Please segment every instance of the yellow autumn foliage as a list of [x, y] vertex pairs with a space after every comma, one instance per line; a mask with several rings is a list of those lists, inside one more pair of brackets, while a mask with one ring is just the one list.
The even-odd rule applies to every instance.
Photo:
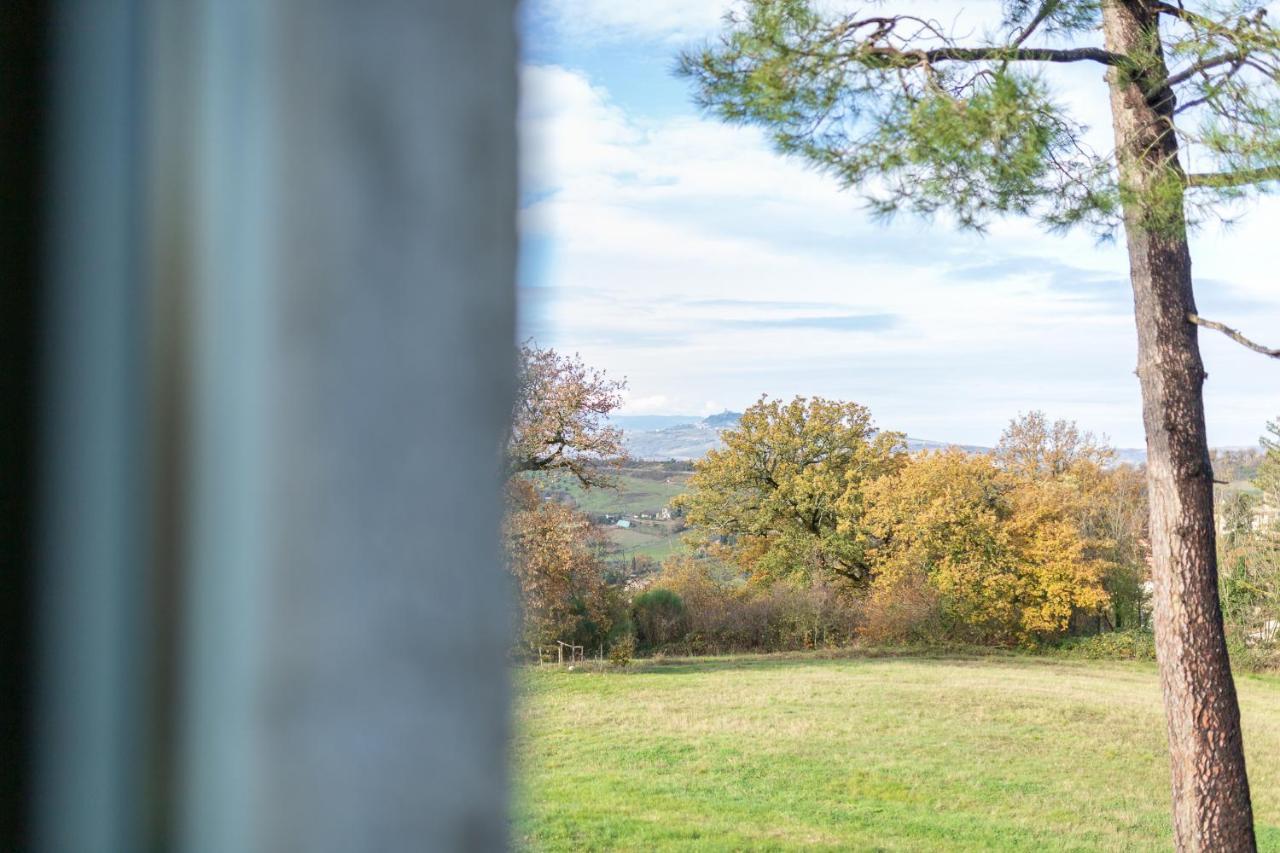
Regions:
[[756, 580], [772, 580], [780, 577], [827, 578], [858, 584], [867, 579], [866, 538], [861, 527], [864, 485], [898, 468], [905, 456], [902, 435], [875, 430], [868, 409], [855, 403], [798, 397], [788, 403], [763, 398], [744, 412], [737, 428], [723, 433], [724, 449], [712, 450], [697, 464], [686, 494], [676, 500], [701, 543], [729, 558]]
[[1108, 600], [1102, 582], [1109, 565], [1097, 555], [1080, 522], [1082, 493], [1067, 482], [1017, 475], [999, 467], [994, 457], [950, 450], [915, 455], [894, 474], [878, 479], [866, 487], [865, 525], [876, 546], [868, 552], [874, 584], [883, 591], [922, 575], [939, 594], [949, 620], [977, 639], [1023, 642], [1064, 632], [1076, 610], [1101, 608]]

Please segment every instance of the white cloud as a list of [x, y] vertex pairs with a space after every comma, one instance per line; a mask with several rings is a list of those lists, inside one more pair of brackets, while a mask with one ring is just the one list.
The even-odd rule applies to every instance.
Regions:
[[[1123, 247], [1097, 246], [1087, 234], [1047, 238], [1030, 223], [1001, 223], [987, 240], [906, 219], [887, 228], [869, 222], [852, 196], [837, 191], [831, 180], [772, 152], [760, 132], [685, 115], [657, 120], [633, 116], [581, 72], [545, 65], [523, 69], [522, 131], [527, 205], [520, 216], [523, 234], [551, 245], [549, 323], [533, 330], [545, 344], [580, 351], [584, 359], [630, 380], [629, 412], [687, 412], [742, 406], [761, 395], [819, 394], [871, 403], [880, 423], [928, 437], [989, 443], [1009, 416], [1035, 407], [1069, 416], [1130, 446], [1142, 442], [1137, 389], [1133, 373], [1135, 343]], [[1219, 443], [1245, 443], [1274, 407], [1280, 370], [1213, 342], [1205, 356], [1226, 368], [1208, 394], [1224, 403], [1215, 424]], [[1280, 299], [1265, 288], [1257, 252], [1241, 251], [1266, 230], [1251, 223], [1248, 231], [1198, 240], [1199, 274], [1232, 281], [1221, 286], [1231, 298], [1252, 298], [1257, 333], [1280, 326]]]
[[[726, 13], [742, 8], [739, 0], [528, 0], [526, 14], [534, 21], [550, 26], [560, 38], [569, 41], [581, 39], [609, 42], [640, 39], [672, 43], [687, 42], [706, 38], [721, 31]], [[956, 24], [955, 31], [967, 35], [979, 33], [999, 20], [1000, 3], [994, 0], [911, 0], [911, 14]], [[867, 4], [861, 0], [815, 0], [815, 6], [826, 13], [835, 14], [866, 8]]]
[[535, 18], [549, 22], [565, 38], [617, 39], [638, 37], [668, 40], [687, 40], [705, 35], [716, 29], [730, 3], [725, 0], [537, 0], [531, 3], [531, 13]]
[[660, 394], [638, 397], [627, 391], [623, 395], [623, 405], [619, 408], [622, 413], [629, 414], [668, 413], [673, 401], [668, 395]]

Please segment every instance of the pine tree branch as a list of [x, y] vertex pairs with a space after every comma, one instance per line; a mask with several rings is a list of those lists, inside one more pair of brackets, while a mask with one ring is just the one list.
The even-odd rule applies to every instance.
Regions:
[[1008, 47], [995, 46], [991, 47], [945, 47], [914, 51], [903, 51], [895, 48], [873, 47], [865, 50], [870, 55], [899, 60], [909, 67], [922, 63], [935, 63], [945, 61], [975, 62], [980, 61], [995, 61], [1068, 63], [1090, 61], [1110, 66], [1118, 66], [1124, 63], [1126, 57], [1100, 48], [1088, 47], [1065, 49]]
[[1044, 20], [1048, 18], [1055, 8], [1055, 3], [1051, 0], [1045, 0], [1035, 16], [1012, 42], [1011, 46], [1015, 48], [1020, 47], [1034, 32]]
[[1273, 165], [1264, 167], [1227, 172], [1211, 173], [1192, 173], [1187, 175], [1187, 186], [1193, 188], [1215, 188], [1226, 189], [1271, 181], [1280, 179], [1280, 165]]
[[1238, 331], [1215, 321], [1207, 320], [1194, 313], [1188, 313], [1187, 318], [1191, 323], [1218, 331], [1247, 348], [1261, 354], [1274, 358], [1280, 359], [1280, 348], [1268, 348], [1247, 338]]
[[1198, 27], [1210, 33], [1229, 36], [1234, 32], [1228, 27], [1207, 17], [1178, 6], [1157, 0], [1152, 6], [1155, 11], [1181, 20], [1194, 27]]
[[1172, 88], [1198, 74], [1223, 65], [1242, 62], [1248, 58], [1248, 53], [1244, 51], [1234, 51], [1228, 53], [1206, 58], [1176, 73], [1172, 74], [1162, 83], [1155, 87], [1152, 92], [1147, 94], [1149, 98], [1166, 88]]

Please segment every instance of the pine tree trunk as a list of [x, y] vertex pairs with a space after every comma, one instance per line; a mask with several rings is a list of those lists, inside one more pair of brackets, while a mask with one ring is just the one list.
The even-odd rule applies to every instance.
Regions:
[[1195, 327], [1186, 317], [1195, 310], [1189, 252], [1179, 179], [1181, 175], [1176, 136], [1169, 132], [1174, 100], [1167, 90], [1149, 101], [1144, 95], [1169, 75], [1159, 46], [1158, 18], [1147, 0], [1105, 0], [1102, 11], [1108, 50], [1150, 60], [1139, 72], [1112, 69], [1109, 78], [1138, 336], [1138, 367], [1147, 439], [1156, 644], [1166, 712], [1171, 763], [1174, 832], [1178, 850], [1248, 851], [1256, 849], [1237, 698], [1228, 658], [1218, 594], [1212, 485], [1202, 394], [1204, 374]]

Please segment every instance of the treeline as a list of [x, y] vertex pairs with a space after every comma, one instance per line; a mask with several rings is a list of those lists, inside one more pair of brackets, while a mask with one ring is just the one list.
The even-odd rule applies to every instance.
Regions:
[[1253, 481], [1258, 475], [1259, 469], [1266, 457], [1264, 452], [1255, 448], [1237, 448], [1235, 449], [1214, 449], [1210, 451], [1212, 469], [1216, 480], [1226, 484], [1243, 481]]
[[[903, 435], [876, 429], [867, 409], [855, 403], [799, 398], [788, 402], [762, 399], [744, 413], [738, 427], [723, 434], [725, 446], [696, 463], [688, 491], [675, 501], [689, 526], [689, 554], [667, 560], [655, 574], [610, 564], [603, 534], [574, 508], [544, 500], [528, 482], [516, 476], [510, 482], [507, 542], [523, 605], [521, 648], [530, 655], [558, 640], [604, 652], [615, 649], [697, 654], [827, 647], [862, 641], [881, 643], [952, 643], [1042, 647], [1101, 633], [1139, 632], [1126, 641], [1097, 648], [1149, 646], [1146, 584], [1148, 577], [1146, 478], [1140, 469], [1117, 463], [1113, 449], [1069, 421], [1051, 422], [1038, 411], [1012, 420], [991, 454], [969, 454], [956, 450], [907, 454]], [[1222, 600], [1235, 645], [1261, 654], [1273, 647], [1280, 610], [1280, 548], [1263, 508], [1280, 452], [1271, 445], [1257, 468], [1258, 495], [1237, 499], [1222, 517]], [[586, 454], [568, 453], [583, 468]]]
[[1218, 515], [1219, 539], [1220, 602], [1228, 629], [1228, 640], [1247, 665], [1263, 666], [1280, 663], [1280, 549], [1280, 423], [1280, 419], [1267, 424], [1267, 431], [1261, 440], [1263, 451], [1253, 465], [1252, 491], [1229, 492], [1220, 500]]
[[[744, 414], [739, 428], [725, 434], [725, 449], [711, 452], [696, 468], [683, 504], [699, 558], [666, 567], [654, 584], [678, 592], [697, 583], [699, 598], [717, 584], [746, 602], [780, 585], [803, 594], [814, 604], [806, 642], [844, 641], [855, 635], [882, 642], [961, 642], [1005, 645], [1043, 643], [1074, 632], [1136, 627], [1143, 621], [1146, 544], [1145, 480], [1139, 470], [1114, 463], [1114, 451], [1067, 421], [1051, 423], [1039, 412], [1012, 421], [994, 453], [981, 455], [949, 450], [908, 455], [901, 434], [876, 430], [866, 408], [854, 403], [798, 398], [788, 403], [763, 399]], [[739, 642], [732, 631], [712, 631], [698, 640], [714, 646]]]

